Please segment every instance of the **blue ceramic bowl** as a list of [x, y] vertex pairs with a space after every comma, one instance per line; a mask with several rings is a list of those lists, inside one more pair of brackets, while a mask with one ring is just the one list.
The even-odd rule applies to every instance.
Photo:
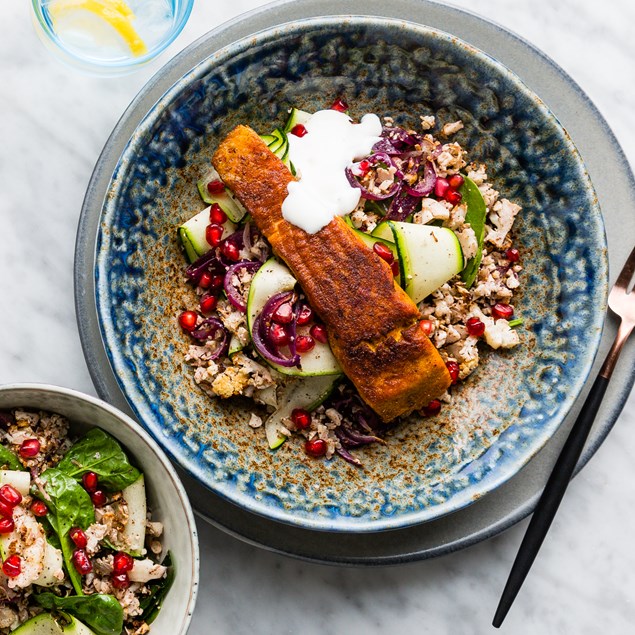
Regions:
[[[603, 222], [594, 192], [575, 146], [546, 106], [513, 74], [489, 56], [448, 34], [407, 22], [369, 17], [324, 18], [293, 22], [241, 40], [200, 63], [174, 85], [149, 112], [133, 134], [118, 163], [105, 198], [98, 237], [95, 276], [97, 309], [103, 340], [120, 387], [140, 420], [178, 463], [210, 490], [253, 512], [310, 529], [359, 532], [399, 528], [429, 520], [464, 507], [511, 477], [544, 445], [563, 420], [587, 378], [600, 339], [607, 292], [607, 256]], [[456, 137], [475, 160], [485, 162], [493, 184], [502, 194], [524, 206], [515, 231], [523, 253], [522, 290], [515, 304], [517, 314], [526, 319], [522, 346], [510, 352], [486, 354], [477, 372], [454, 392], [455, 400], [440, 416], [395, 428], [385, 446], [368, 447], [364, 455], [365, 469], [356, 469], [341, 460], [319, 462], [306, 459], [299, 441], [291, 440], [274, 453], [267, 449], [262, 431], [249, 429], [250, 404], [244, 401], [221, 402], [210, 399], [196, 387], [183, 357], [188, 343], [175, 318], [183, 307], [185, 262], [176, 237], [176, 227], [202, 208], [195, 182], [205, 173], [217, 143], [234, 125], [245, 122], [263, 133], [282, 121], [291, 105], [310, 110], [326, 107], [339, 94], [346, 95], [354, 117], [372, 111], [415, 126], [420, 114], [436, 113], [442, 122], [462, 119], [466, 127]]]

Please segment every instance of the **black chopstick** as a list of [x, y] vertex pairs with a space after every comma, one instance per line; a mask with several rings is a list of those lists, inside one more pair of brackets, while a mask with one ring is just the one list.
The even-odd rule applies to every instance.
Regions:
[[535, 559], [554, 518], [573, 473], [607, 388], [609, 379], [599, 374], [590, 391], [579, 415], [565, 443], [537, 505], [520, 547], [498, 605], [493, 622], [494, 627], [500, 627], [515, 599]]

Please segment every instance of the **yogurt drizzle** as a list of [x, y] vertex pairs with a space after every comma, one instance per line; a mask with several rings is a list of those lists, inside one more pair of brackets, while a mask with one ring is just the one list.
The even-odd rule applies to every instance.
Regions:
[[371, 153], [372, 146], [380, 139], [382, 127], [379, 117], [374, 114], [365, 114], [358, 125], [353, 123], [347, 114], [334, 110], [321, 110], [312, 115], [305, 124], [307, 134], [301, 137], [289, 135], [290, 159], [296, 169], [298, 180], [288, 184], [288, 194], [281, 207], [284, 219], [311, 234], [317, 233], [335, 217], [350, 213], [359, 203], [361, 191], [351, 186], [345, 174], [345, 167]]

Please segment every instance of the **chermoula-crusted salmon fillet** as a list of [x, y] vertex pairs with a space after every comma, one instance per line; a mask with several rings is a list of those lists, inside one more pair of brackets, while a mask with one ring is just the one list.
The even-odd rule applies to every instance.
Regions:
[[355, 385], [360, 395], [385, 422], [426, 405], [449, 387], [451, 380], [445, 364], [434, 346], [419, 326], [420, 314], [415, 304], [394, 281], [390, 266], [363, 243], [339, 216], [315, 234], [309, 234], [284, 219], [280, 208], [287, 195], [287, 185], [294, 178], [288, 169], [251, 128], [239, 125], [221, 143], [212, 161], [221, 178], [245, 207], [278, 256], [289, 266], [305, 292], [310, 303], [326, 326], [332, 351], [345, 373]]

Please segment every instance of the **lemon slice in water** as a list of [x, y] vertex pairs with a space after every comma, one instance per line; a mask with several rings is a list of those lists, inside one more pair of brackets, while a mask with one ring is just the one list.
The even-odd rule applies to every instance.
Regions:
[[74, 12], [85, 11], [95, 15], [111, 26], [125, 42], [134, 56], [140, 56], [147, 53], [147, 46], [135, 29], [131, 21], [134, 17], [134, 13], [124, 0], [55, 0], [49, 4], [49, 12], [54, 22], [64, 16]]

